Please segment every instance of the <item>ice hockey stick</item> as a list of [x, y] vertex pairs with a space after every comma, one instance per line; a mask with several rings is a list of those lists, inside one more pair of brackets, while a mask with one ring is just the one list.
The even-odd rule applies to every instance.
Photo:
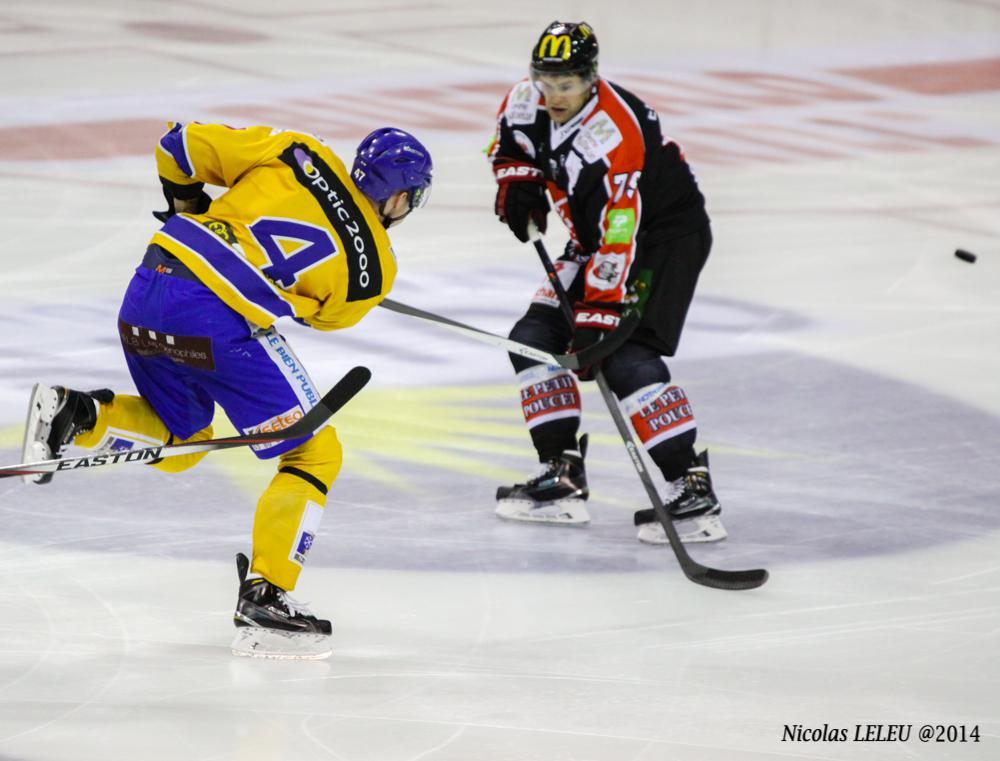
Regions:
[[[664, 528], [671, 547], [686, 577], [693, 582], [713, 588], [731, 590], [743, 590], [757, 588], [768, 580], [768, 570], [762, 569], [733, 571], [713, 568], [702, 565], [690, 557], [662, 503], [658, 493], [644, 464], [634, 439], [602, 372], [598, 369], [593, 373], [603, 398], [624, 443], [627, 451], [651, 502], [657, 518]], [[558, 297], [561, 309], [570, 326], [574, 325], [573, 311], [566, 293], [544, 245], [537, 231], [533, 230], [530, 237], [550, 281]]]
[[0, 478], [35, 475], [40, 473], [69, 471], [130, 462], [148, 462], [162, 458], [231, 448], [298, 438], [312, 434], [361, 390], [371, 378], [371, 371], [365, 366], [355, 366], [301, 418], [290, 426], [280, 430], [192, 442], [99, 453], [85, 456], [0, 467]]
[[578, 353], [568, 354], [552, 354], [427, 311], [385, 298], [379, 305], [387, 310], [433, 323], [493, 346], [504, 349], [508, 352], [549, 364], [555, 364], [568, 369], [574, 370], [589, 366], [609, 355], [623, 344], [637, 325], [639, 320], [639, 314], [623, 316], [619, 326], [597, 343]]

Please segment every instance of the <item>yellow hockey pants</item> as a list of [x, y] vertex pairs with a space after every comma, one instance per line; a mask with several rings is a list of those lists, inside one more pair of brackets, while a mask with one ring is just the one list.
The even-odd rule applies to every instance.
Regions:
[[[342, 464], [342, 449], [334, 429], [327, 426], [296, 448], [280, 456], [278, 472], [258, 502], [254, 520], [251, 570], [285, 590], [293, 590], [306, 557], [316, 536], [329, 489], [336, 478]], [[148, 403], [139, 396], [116, 395], [110, 404], [100, 404], [95, 428], [76, 437], [74, 444], [87, 448], [100, 448], [114, 438], [129, 440], [140, 446], [201, 441], [213, 437], [213, 426], [208, 426], [183, 442], [172, 440], [172, 435]], [[166, 472], [177, 473], [194, 466], [205, 456], [205, 452], [163, 459], [152, 466]]]

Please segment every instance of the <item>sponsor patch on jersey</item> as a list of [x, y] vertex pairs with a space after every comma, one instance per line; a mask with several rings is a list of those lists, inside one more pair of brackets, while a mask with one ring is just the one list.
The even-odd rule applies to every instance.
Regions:
[[308, 501], [298, 527], [288, 559], [299, 565], [303, 565], [318, 533], [319, 526], [323, 513], [323, 508], [315, 502]]
[[299, 562], [304, 562], [305, 557], [312, 545], [314, 539], [314, 535], [308, 532], [303, 532], [300, 536], [299, 542], [296, 548], [296, 556], [299, 560]]
[[209, 219], [211, 220], [202, 220], [201, 224], [228, 244], [233, 245], [238, 242], [231, 226], [226, 222], [219, 220]]
[[[579, 262], [561, 259], [553, 263], [564, 289], [568, 289], [575, 278], [580, 266]], [[546, 278], [533, 296], [531, 303], [540, 304], [555, 307], [559, 307], [559, 301], [551, 282]]]
[[598, 290], [609, 290], [615, 288], [623, 275], [626, 258], [625, 254], [615, 253], [596, 253], [586, 279], [589, 286]]
[[304, 408], [310, 408], [318, 403], [320, 398], [306, 370], [277, 329], [273, 327], [254, 335], [258, 342], [268, 350], [274, 363], [283, 371], [290, 388]]
[[143, 357], [165, 356], [175, 363], [213, 372], [215, 368], [212, 341], [208, 337], [172, 335], [129, 324], [119, 319], [118, 328], [123, 351]]
[[635, 228], [635, 211], [632, 207], [623, 209], [613, 209], [607, 213], [607, 229], [604, 238], [605, 244], [629, 244], [632, 240]]
[[505, 115], [509, 124], [533, 124], [536, 119], [539, 94], [529, 81], [518, 83], [510, 93], [505, 111]]
[[348, 189], [330, 166], [312, 152], [306, 144], [295, 143], [283, 152], [279, 158], [292, 169], [297, 179], [316, 199], [342, 244], [348, 269], [347, 302], [364, 300], [380, 295], [382, 288], [382, 274], [377, 247], [372, 232]]
[[608, 114], [602, 110], [596, 112], [582, 127], [574, 139], [573, 146], [583, 157], [587, 163], [595, 163], [602, 160], [622, 142], [623, 138], [620, 130]]
[[[92, 448], [96, 451], [102, 453], [126, 453], [141, 448], [162, 446], [163, 442], [161, 439], [143, 435], [134, 431], [117, 428], [109, 425], [100, 441]], [[104, 464], [102, 461], [95, 464]]]
[[[304, 413], [301, 407], [296, 406], [274, 416], [254, 426], [243, 429], [243, 433], [248, 435], [258, 433], [265, 433], [283, 430], [288, 428], [303, 417]], [[260, 444], [251, 445], [251, 449], [259, 452], [278, 445], [282, 441], [276, 441]]]

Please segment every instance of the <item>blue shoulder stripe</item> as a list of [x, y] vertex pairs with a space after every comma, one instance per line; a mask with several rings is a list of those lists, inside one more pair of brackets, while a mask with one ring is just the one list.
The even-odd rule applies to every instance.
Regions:
[[181, 171], [189, 177], [194, 177], [194, 170], [188, 154], [186, 143], [186, 134], [184, 130], [184, 125], [177, 123], [159, 140], [160, 146], [172, 157]]
[[198, 257], [221, 278], [233, 286], [243, 298], [277, 318], [282, 316], [295, 317], [293, 307], [282, 298], [273, 284], [238, 252], [196, 221], [178, 215], [168, 220], [160, 231]]

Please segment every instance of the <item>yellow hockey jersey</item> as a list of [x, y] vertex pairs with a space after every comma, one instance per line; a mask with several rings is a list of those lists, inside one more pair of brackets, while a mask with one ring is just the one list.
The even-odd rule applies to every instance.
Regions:
[[323, 331], [353, 326], [388, 294], [396, 274], [396, 264], [386, 230], [338, 157], [318, 137], [260, 126], [235, 129], [222, 124], [172, 124], [155, 151], [160, 176], [181, 186], [201, 182], [230, 188], [212, 203], [207, 214], [176, 214], [150, 240], [178, 258], [225, 303], [259, 327], [270, 327], [280, 316], [295, 318]]

